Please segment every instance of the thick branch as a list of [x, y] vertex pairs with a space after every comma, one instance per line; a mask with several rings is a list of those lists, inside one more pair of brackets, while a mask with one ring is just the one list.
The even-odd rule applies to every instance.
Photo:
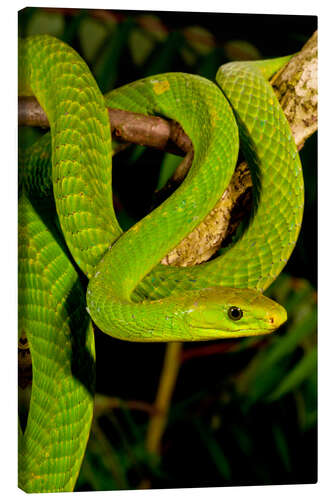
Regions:
[[[162, 264], [185, 266], [198, 264], [207, 260], [223, 245], [227, 244], [242, 218], [249, 212], [251, 205], [251, 194], [252, 180], [247, 164], [243, 162], [237, 166], [229, 186], [215, 207], [194, 231], [190, 234], [173, 250], [163, 259]], [[271, 82], [290, 126], [298, 149], [302, 148], [307, 138], [317, 130], [317, 32], [315, 32], [298, 54], [294, 56], [284, 68], [273, 78]], [[180, 184], [182, 176], [176, 171], [174, 178], [169, 182], [170, 186]], [[187, 172], [182, 172], [185, 176]]]
[[290, 125], [296, 145], [300, 151], [305, 142], [317, 129], [317, 124], [318, 116], [317, 109], [318, 97], [317, 64], [318, 51], [317, 44], [317, 32], [315, 32], [305, 45], [301, 51], [293, 57], [283, 70], [276, 75], [271, 82], [274, 89]]

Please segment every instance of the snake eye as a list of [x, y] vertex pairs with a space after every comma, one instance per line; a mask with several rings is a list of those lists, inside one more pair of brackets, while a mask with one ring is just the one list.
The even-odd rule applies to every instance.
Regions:
[[235, 306], [231, 306], [228, 310], [228, 315], [231, 320], [237, 321], [241, 319], [243, 315], [243, 311], [239, 308]]

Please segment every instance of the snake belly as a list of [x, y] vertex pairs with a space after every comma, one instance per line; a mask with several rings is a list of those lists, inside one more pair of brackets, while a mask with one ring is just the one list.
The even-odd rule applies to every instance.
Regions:
[[[90, 278], [87, 293], [87, 311], [101, 330], [115, 337], [133, 341], [179, 341], [255, 335], [273, 332], [287, 318], [283, 308], [261, 294], [281, 271], [293, 250], [300, 228], [303, 209], [303, 184], [300, 160], [287, 122], [267, 79], [283, 62], [234, 63], [221, 67], [217, 76], [218, 86], [201, 77], [179, 73], [170, 73], [147, 78], [112, 91], [104, 100], [86, 65], [76, 53], [65, 44], [48, 35], [37, 35], [21, 43], [19, 50], [21, 73], [19, 79], [20, 95], [35, 95], [48, 116], [51, 128], [52, 158], [52, 183], [38, 163], [26, 167], [27, 173], [19, 203], [19, 226], [22, 251], [19, 262], [19, 300], [21, 327], [28, 338], [33, 362], [33, 389], [27, 426], [19, 438], [20, 484], [27, 491], [68, 491], [73, 489], [85, 448], [92, 414], [91, 384], [85, 380], [91, 376], [94, 357], [92, 327], [82, 307], [84, 300], [75, 265]], [[190, 171], [182, 185], [168, 200], [124, 234], [116, 219], [112, 202], [110, 129], [105, 105], [146, 114], [159, 114], [180, 122], [194, 145], [194, 160]], [[205, 264], [191, 268], [173, 268], [160, 265], [160, 260], [199, 223], [213, 207], [229, 182], [238, 156], [238, 129], [242, 149], [250, 165], [255, 185], [255, 207], [249, 224], [244, 233], [226, 253]], [[33, 184], [46, 196], [51, 185], [62, 235], [53, 221], [42, 215], [48, 211], [43, 196], [33, 194]], [[85, 360], [86, 370], [75, 376], [72, 368], [73, 340], [77, 348], [77, 361]], [[233, 306], [240, 309], [243, 315], [235, 321], [228, 313]], [[49, 141], [43, 137], [42, 156], [47, 157]], [[72, 441], [73, 432], [80, 445], [74, 450]]]

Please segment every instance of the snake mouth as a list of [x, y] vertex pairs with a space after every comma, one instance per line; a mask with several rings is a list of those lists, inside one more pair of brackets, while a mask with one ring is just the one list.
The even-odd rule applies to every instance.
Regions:
[[267, 335], [274, 333], [278, 327], [274, 326], [267, 326], [267, 328], [242, 328], [230, 330], [226, 330], [214, 328], [215, 327], [196, 326], [189, 324], [190, 327], [194, 327], [192, 329], [198, 333], [198, 337], [203, 339], [226, 338], [237, 338], [254, 336]]

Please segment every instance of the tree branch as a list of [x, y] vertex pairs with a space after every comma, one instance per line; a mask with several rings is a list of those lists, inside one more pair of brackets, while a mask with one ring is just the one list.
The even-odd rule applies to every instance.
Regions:
[[[153, 116], [148, 116], [118, 109], [112, 109], [108, 108], [111, 130], [111, 132], [118, 141], [132, 143], [168, 151], [177, 155], [184, 156], [192, 149], [192, 144], [190, 139], [184, 132], [181, 126], [176, 122]], [[19, 126], [28, 126], [45, 128], [49, 128], [48, 118], [35, 97], [19, 97], [18, 114], [18, 122]]]
[[[238, 164], [228, 187], [214, 208], [198, 226], [174, 249], [162, 260], [162, 264], [185, 266], [198, 264], [207, 260], [222, 246], [227, 245], [243, 217], [249, 212], [251, 205], [252, 182], [250, 173], [246, 162]], [[302, 148], [307, 138], [317, 130], [317, 32], [315, 32], [299, 53], [294, 56], [274, 77], [271, 82], [290, 126], [298, 149]], [[187, 173], [183, 171], [181, 176], [176, 170], [174, 177], [167, 183], [170, 189], [179, 185]]]

